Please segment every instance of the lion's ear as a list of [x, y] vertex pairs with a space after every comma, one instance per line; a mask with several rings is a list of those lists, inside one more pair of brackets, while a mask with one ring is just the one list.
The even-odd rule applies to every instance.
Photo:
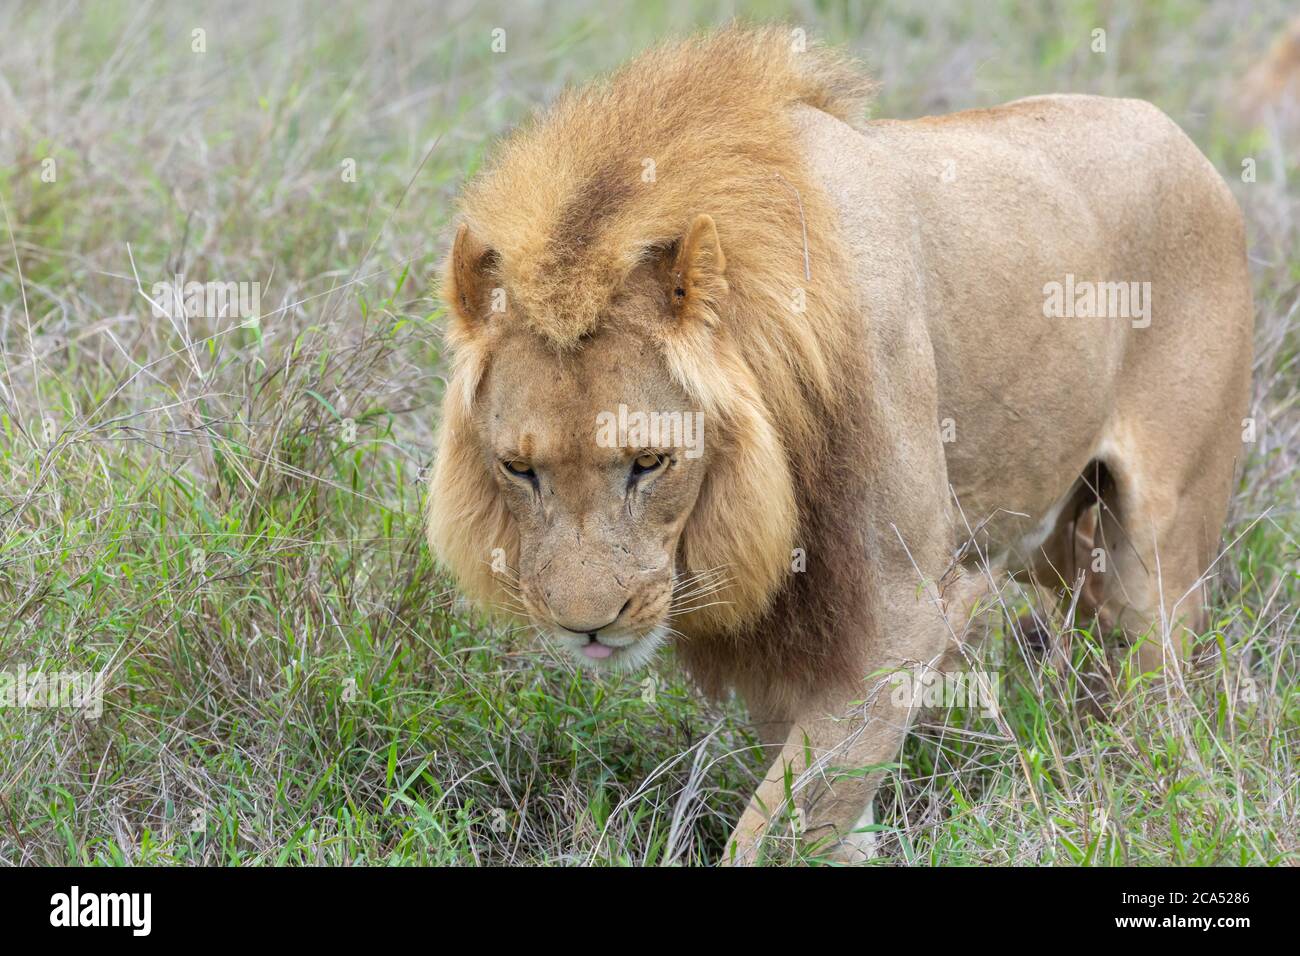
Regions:
[[699, 214], [679, 241], [673, 244], [674, 255], [668, 261], [666, 278], [673, 312], [679, 321], [700, 320], [711, 326], [717, 321], [717, 308], [727, 296], [728, 286], [724, 275], [726, 263], [714, 221], [708, 214]]
[[446, 299], [457, 319], [470, 327], [484, 320], [492, 308], [491, 294], [493, 285], [492, 274], [498, 258], [497, 254], [474, 235], [467, 224], [461, 223], [457, 230], [446, 268]]

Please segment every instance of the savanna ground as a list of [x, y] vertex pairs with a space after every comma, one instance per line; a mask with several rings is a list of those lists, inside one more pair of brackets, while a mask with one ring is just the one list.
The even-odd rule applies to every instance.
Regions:
[[[500, 633], [459, 606], [422, 540], [421, 515], [444, 366], [435, 278], [455, 192], [493, 138], [559, 91], [664, 36], [742, 16], [780, 19], [859, 52], [883, 83], [875, 115], [911, 117], [1057, 90], [1135, 96], [1155, 101], [1187, 130], [1227, 178], [1248, 215], [1258, 319], [1252, 442], [1214, 579], [1208, 666], [1166, 690], [1139, 689], [1083, 622], [1053, 617], [1054, 651], [1031, 653], [1013, 626], [1025, 596], [1009, 585], [983, 615], [990, 637], [979, 663], [1002, 674], [1003, 704], [997, 720], [961, 709], [926, 713], [877, 803], [884, 861], [902, 864], [1276, 864], [1300, 859], [1296, 461], [1300, 445], [1296, 154], [1274, 130], [1243, 117], [1236, 91], [1289, 14], [1283, 0], [1056, 3], [559, 4], [233, 3], [202, 12], [171, 3], [7, 3], [0, 7], [0, 415], [0, 671], [107, 671], [102, 716], [18, 707], [0, 708], [0, 862], [30, 863], [654, 863], [714, 861], [760, 767], [739, 705], [704, 702], [664, 656], [651, 695], [641, 676], [593, 680], [525, 633]], [[144, 294], [179, 273], [189, 280], [261, 282], [260, 320], [156, 317]], [[1105, 684], [1140, 703], [1097, 721], [1077, 698]], [[1105, 53], [1091, 50], [1093, 29], [1107, 30]], [[1255, 182], [1242, 181], [1242, 159], [1255, 159]], [[492, 52], [494, 28], [505, 29], [506, 51]]]

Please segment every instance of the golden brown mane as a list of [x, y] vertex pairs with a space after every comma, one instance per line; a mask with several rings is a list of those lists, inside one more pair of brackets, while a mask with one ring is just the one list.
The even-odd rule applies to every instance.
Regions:
[[[790, 29], [732, 27], [703, 37], [650, 50], [605, 80], [567, 94], [504, 142], [464, 193], [459, 217], [509, 300], [509, 317], [561, 349], [580, 349], [582, 338], [598, 330], [610, 299], [638, 265], [682, 235], [699, 213], [712, 216], [726, 261], [726, 283], [702, 304], [711, 335], [681, 333], [661, 341], [668, 368], [722, 429], [734, 465], [712, 473], [682, 540], [686, 571], [728, 565], [734, 582], [727, 603], [699, 613], [692, 629], [734, 634], [760, 617], [789, 577], [791, 548], [808, 543], [809, 501], [823, 477], [826, 454], [851, 416], [858, 315], [831, 210], [803, 167], [791, 114], [798, 103], [821, 109], [855, 126], [863, 122], [873, 85], [852, 63], [815, 44], [800, 50]], [[470, 595], [487, 601], [499, 596], [488, 566], [491, 541], [514, 563], [518, 544], [473, 440], [469, 410], [494, 344], [471, 316], [454, 261], [449, 261], [443, 288], [451, 313], [450, 338], [456, 353], [430, 507], [430, 540]]]

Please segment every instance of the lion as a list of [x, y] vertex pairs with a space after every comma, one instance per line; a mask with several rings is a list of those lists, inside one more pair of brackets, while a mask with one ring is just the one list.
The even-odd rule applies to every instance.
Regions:
[[790, 826], [837, 858], [856, 861], [871, 853], [871, 806], [883, 765], [896, 757], [916, 708], [885, 685], [890, 673], [958, 666], [975, 606], [999, 575], [1021, 575], [1064, 592], [1131, 644], [1142, 669], [1176, 677], [1187, 662], [1232, 489], [1248, 398], [1254, 324], [1242, 216], [1225, 183], [1189, 139], [1156, 106], [1134, 100], [1056, 94], [916, 121], [867, 120], [874, 82], [851, 58], [775, 27], [732, 27], [649, 51], [602, 81], [569, 92], [503, 142], [463, 192], [443, 282], [452, 357], [429, 496], [428, 540], [467, 597], [552, 637], [579, 664], [602, 672], [641, 666], [667, 642], [704, 693], [741, 696], [772, 762], [729, 842], [725, 862], [751, 863]]

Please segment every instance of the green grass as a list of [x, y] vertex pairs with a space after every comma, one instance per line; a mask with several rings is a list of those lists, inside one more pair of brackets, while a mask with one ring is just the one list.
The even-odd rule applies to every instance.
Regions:
[[[497, 633], [459, 604], [424, 545], [419, 522], [442, 382], [441, 312], [432, 283], [456, 189], [492, 139], [558, 91], [665, 35], [720, 21], [722, 6], [601, 4], [522, 13], [509, 4], [449, 9], [356, 3], [340, 11], [235, 2], [218, 14], [110, 3], [69, 11], [38, 4], [5, 7], [0, 34], [25, 37], [0, 51], [0, 345], [0, 668], [108, 672], [103, 714], [95, 720], [67, 711], [0, 707], [0, 863], [634, 864], [714, 862], [761, 769], [740, 705], [701, 700], [666, 655], [657, 663], [652, 696], [639, 676], [600, 680], [582, 675], [527, 634]], [[1056, 620], [1060, 651], [1025, 654], [1011, 628], [1022, 598], [1009, 588], [987, 612], [982, 665], [1004, 674], [1000, 719], [957, 710], [925, 715], [881, 795], [877, 814], [886, 864], [1275, 864], [1299, 857], [1296, 462], [1300, 449], [1298, 197], [1281, 149], [1233, 116], [1234, 85], [1286, 18], [1284, 2], [1257, 3], [1244, 29], [1236, 7], [1165, 1], [1141, 9], [1070, 0], [1044, 10], [1013, 4], [753, 4], [750, 16], [781, 16], [862, 52], [883, 81], [878, 115], [912, 116], [1056, 90], [1149, 96], [1186, 127], [1229, 179], [1250, 220], [1259, 324], [1254, 410], [1262, 428], [1234, 503], [1229, 549], [1216, 568], [1212, 661], [1183, 687], [1146, 691], [1100, 720], [1082, 699], [1089, 688], [1129, 692], [1129, 679], [1090, 632]], [[196, 280], [262, 282], [262, 319], [255, 328], [213, 318], [173, 327], [138, 294], [179, 271]], [[1108, 28], [1109, 53], [1088, 51], [1093, 26]], [[1258, 157], [1258, 182], [1238, 181], [1242, 156]], [[489, 51], [492, 28], [507, 29], [507, 53]], [[206, 28], [207, 53], [191, 52], [192, 29]], [[54, 158], [56, 181], [41, 180], [43, 159]], [[344, 160], [356, 160], [356, 182], [340, 177]]]

